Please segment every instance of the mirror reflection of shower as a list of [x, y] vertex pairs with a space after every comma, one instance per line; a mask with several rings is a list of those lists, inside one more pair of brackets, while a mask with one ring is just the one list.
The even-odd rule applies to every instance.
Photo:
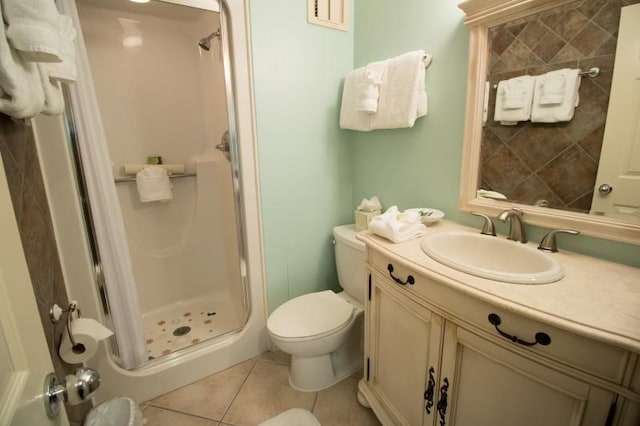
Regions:
[[219, 28], [218, 30], [210, 34], [210, 35], [199, 40], [198, 45], [201, 49], [203, 49], [207, 51], [210, 51], [211, 47], [211, 40], [214, 38], [220, 38], [221, 36], [221, 32]]

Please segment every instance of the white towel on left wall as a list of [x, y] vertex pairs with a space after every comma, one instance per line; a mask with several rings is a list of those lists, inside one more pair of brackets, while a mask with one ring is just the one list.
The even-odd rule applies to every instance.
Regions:
[[[24, 60], [20, 55], [10, 44], [6, 36], [5, 25], [0, 25], [0, 112], [16, 118], [28, 118], [36, 115], [42, 110], [45, 100], [41, 77], [36, 64]], [[1, 1], [0, 6], [4, 6]]]
[[7, 26], [6, 35], [10, 43], [21, 55], [26, 61], [35, 62], [59, 62], [63, 59], [60, 56], [59, 29], [59, 13], [53, 0], [2, 0], [4, 22]]
[[172, 186], [168, 173], [162, 166], [156, 165], [150, 165], [136, 174], [136, 181], [139, 198], [141, 202], [166, 201], [173, 199]]

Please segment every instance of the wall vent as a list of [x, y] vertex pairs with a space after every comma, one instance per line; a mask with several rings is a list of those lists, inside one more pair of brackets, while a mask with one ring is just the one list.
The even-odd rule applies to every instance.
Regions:
[[348, 0], [308, 0], [308, 22], [312, 24], [320, 25], [331, 28], [344, 31], [348, 31]]

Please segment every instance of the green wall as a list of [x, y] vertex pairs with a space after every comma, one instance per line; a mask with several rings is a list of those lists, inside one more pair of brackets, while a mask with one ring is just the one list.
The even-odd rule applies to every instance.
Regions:
[[268, 305], [270, 311], [292, 297], [337, 286], [331, 232], [333, 225], [351, 223], [352, 171], [351, 136], [337, 127], [342, 79], [353, 66], [353, 31], [343, 32], [307, 23], [307, 1], [281, 0], [277, 1], [251, 0], [250, 5], [257, 130]]
[[[457, 205], [463, 136], [467, 57], [467, 32], [462, 22], [463, 13], [457, 6], [458, 1], [442, 0], [404, 0], [401, 7], [389, 0], [356, 0], [355, 35], [355, 67], [411, 50], [424, 49], [432, 53], [435, 58], [427, 71], [426, 86], [429, 99], [428, 116], [418, 119], [414, 128], [368, 132], [354, 132], [353, 194], [352, 203], [374, 194], [378, 194], [385, 208], [395, 204], [401, 209], [416, 207], [431, 207], [443, 210], [448, 219], [468, 225], [480, 227], [479, 219], [458, 211]], [[560, 248], [640, 267], [640, 247], [583, 236], [573, 237], [560, 237], [559, 244]], [[548, 230], [537, 227], [527, 226], [530, 241], [539, 241]], [[497, 223], [499, 232], [506, 233], [506, 227]]]
[[[464, 15], [453, 0], [353, 0], [350, 30], [343, 32], [308, 24], [306, 20], [306, 2], [298, 0], [250, 0], [251, 23], [258, 140], [268, 303], [270, 312], [291, 297], [328, 288], [336, 289], [337, 282], [331, 240], [331, 229], [334, 225], [353, 222], [352, 211], [362, 198], [378, 194], [385, 208], [395, 204], [401, 209], [416, 207], [435, 207], [444, 211], [448, 219], [468, 225], [479, 226], [478, 219], [458, 211], [457, 205], [463, 133], [468, 41], [468, 33], [462, 22]], [[338, 125], [341, 85], [346, 72], [364, 64], [416, 49], [424, 49], [435, 57], [425, 76], [430, 108], [428, 116], [418, 119], [414, 128], [366, 132], [339, 130]], [[561, 238], [559, 247], [619, 262], [640, 266], [640, 247], [582, 236]], [[547, 230], [528, 226], [530, 240], [538, 241]], [[505, 225], [497, 224], [499, 232], [506, 233]]]

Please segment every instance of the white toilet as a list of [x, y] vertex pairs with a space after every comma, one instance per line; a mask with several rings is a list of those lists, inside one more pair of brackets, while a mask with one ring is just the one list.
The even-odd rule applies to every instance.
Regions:
[[365, 245], [355, 237], [356, 233], [354, 225], [344, 225], [333, 228], [335, 244], [335, 256], [339, 282], [344, 291], [337, 293], [330, 290], [303, 295], [290, 300], [277, 308], [268, 318], [267, 327], [273, 343], [282, 351], [291, 354], [291, 364], [289, 374], [289, 382], [293, 388], [303, 391], [318, 391], [329, 387], [352, 374], [363, 366], [362, 341], [362, 330], [366, 282], [364, 253]]

